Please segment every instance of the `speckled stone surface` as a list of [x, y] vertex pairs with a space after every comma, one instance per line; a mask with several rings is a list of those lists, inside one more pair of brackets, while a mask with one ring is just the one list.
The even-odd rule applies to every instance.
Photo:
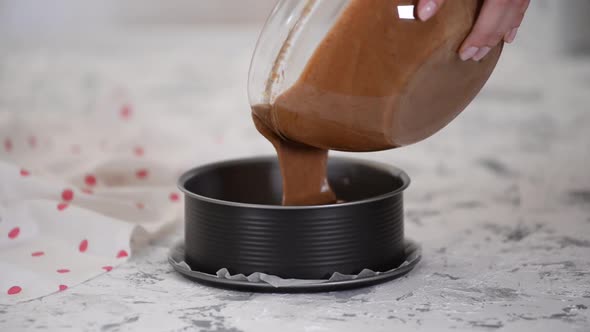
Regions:
[[[75, 331], [362, 331], [440, 331], [453, 330], [486, 331], [590, 331], [590, 79], [590, 60], [531, 55], [523, 45], [508, 48], [490, 84], [469, 109], [446, 129], [423, 143], [394, 151], [354, 156], [392, 163], [406, 170], [414, 180], [406, 196], [406, 233], [423, 245], [424, 260], [407, 277], [379, 286], [338, 293], [290, 295], [254, 294], [214, 289], [196, 284], [175, 273], [166, 261], [169, 247], [182, 236], [182, 226], [135, 250], [130, 263], [59, 294], [13, 306], [0, 306], [0, 331], [70, 330]], [[224, 143], [212, 149], [201, 141], [191, 146], [191, 165], [216, 160], [273, 153], [271, 147], [258, 136], [250, 123], [245, 86], [248, 62], [257, 29], [234, 30], [184, 31], [128, 31], [118, 34], [107, 34], [84, 46], [71, 42], [29, 45], [4, 37], [0, 54], [0, 104], [3, 110], [24, 111], [29, 106], [51, 105], [54, 96], [77, 95], [70, 103], [62, 103], [52, 108], [81, 109], [99, 92], [119, 85], [126, 86], [138, 105], [153, 112], [167, 112], [192, 124], [194, 130]]]

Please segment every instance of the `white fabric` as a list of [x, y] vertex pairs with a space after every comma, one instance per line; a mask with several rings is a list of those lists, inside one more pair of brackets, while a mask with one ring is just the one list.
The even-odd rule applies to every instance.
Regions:
[[0, 113], [0, 303], [9, 304], [33, 299], [66, 289], [107, 271], [128, 260], [132, 253], [131, 241], [143, 240], [163, 230], [180, 217], [182, 196], [175, 186], [180, 170], [171, 167], [180, 162], [167, 162], [160, 157], [171, 148], [160, 143], [166, 136], [146, 134], [158, 125], [158, 121], [140, 121], [132, 105], [114, 102], [106, 111], [88, 114], [50, 113]]
[[[210, 162], [273, 153], [272, 146], [257, 133], [252, 124], [246, 91], [248, 63], [258, 31], [258, 27], [246, 32], [224, 34], [224, 43], [210, 42], [218, 29], [202, 31], [198, 29], [154, 31], [147, 34], [142, 30], [98, 33], [90, 38], [85, 34], [60, 41], [42, 39], [29, 43], [0, 38], [0, 222], [0, 303], [14, 303], [47, 295], [59, 290], [61, 285], [71, 287], [122, 263], [140, 250], [130, 244], [153, 237], [174, 226], [182, 212], [182, 201], [172, 202], [169, 195], [176, 192], [176, 181], [184, 170]], [[63, 211], [58, 210], [64, 189], [72, 189], [73, 199]], [[21, 292], [9, 296], [8, 291], [16, 285]], [[19, 230], [14, 240], [8, 236], [17, 226]], [[125, 250], [129, 257], [116, 258], [120, 250]], [[87, 250], [81, 253], [79, 248], [86, 239]], [[44, 256], [30, 256], [36, 251], [44, 251]], [[57, 269], [70, 269], [69, 273], [57, 273]], [[90, 188], [94, 194], [83, 193]], [[234, 52], [227, 52], [229, 44]]]

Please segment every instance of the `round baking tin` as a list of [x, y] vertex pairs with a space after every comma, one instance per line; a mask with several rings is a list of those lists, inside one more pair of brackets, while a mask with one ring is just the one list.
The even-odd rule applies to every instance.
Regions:
[[[326, 279], [336, 272], [346, 275], [354, 275], [365, 269], [383, 272], [393, 270], [406, 261], [407, 256], [403, 220], [403, 192], [409, 185], [410, 179], [402, 170], [380, 163], [344, 158], [330, 158], [328, 165], [329, 182], [338, 197], [347, 203], [330, 205], [294, 207], [280, 205], [282, 193], [282, 181], [277, 160], [271, 156], [222, 162], [196, 168], [184, 174], [179, 181], [179, 188], [185, 193], [185, 223], [184, 260], [194, 272], [215, 277], [216, 272], [225, 267], [231, 274], [249, 275], [257, 272], [289, 279], [321, 280]], [[377, 280], [387, 279], [382, 273]]]

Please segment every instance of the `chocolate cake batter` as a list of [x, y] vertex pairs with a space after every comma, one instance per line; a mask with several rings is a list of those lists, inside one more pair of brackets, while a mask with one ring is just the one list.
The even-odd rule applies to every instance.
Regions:
[[[318, 148], [293, 142], [283, 139], [273, 132], [269, 130], [267, 126], [259, 120], [257, 116], [253, 115], [254, 122], [259, 132], [272, 143], [277, 152], [283, 180], [283, 205], [298, 206], [331, 204], [337, 201], [336, 196], [331, 189], [328, 183], [327, 176], [327, 166], [328, 150]], [[259, 106], [254, 109], [256, 113], [267, 112], [269, 110], [262, 110], [263, 106]]]
[[[399, 19], [396, 5], [412, 4], [412, 1], [393, 0], [352, 0], [316, 49], [296, 83], [277, 97], [271, 105], [256, 105], [252, 107], [256, 127], [274, 146], [278, 154], [282, 172], [284, 188], [283, 205], [316, 205], [336, 202], [336, 197], [329, 187], [326, 176], [326, 163], [329, 149], [360, 152], [386, 150], [417, 142], [430, 136], [448, 124], [467, 106], [483, 86], [493, 71], [503, 46], [496, 47], [482, 62], [462, 62], [456, 52], [474, 24], [482, 1], [464, 0], [447, 1], [436, 16], [427, 22]], [[279, 59], [285, 56], [282, 50]]]

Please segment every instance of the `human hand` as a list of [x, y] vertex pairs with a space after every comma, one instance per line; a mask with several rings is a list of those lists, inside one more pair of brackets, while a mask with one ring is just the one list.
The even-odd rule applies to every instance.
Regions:
[[[459, 51], [460, 58], [464, 61], [471, 59], [475, 61], [479, 61], [485, 57], [490, 51], [494, 47], [499, 44], [502, 40], [508, 43], [512, 43], [516, 36], [519, 27], [523, 20], [525, 13], [529, 6], [530, 0], [485, 0], [480, 14], [473, 29], [462, 45]], [[419, 0], [417, 12], [419, 17], [422, 21], [426, 21], [436, 14], [446, 0]]]

